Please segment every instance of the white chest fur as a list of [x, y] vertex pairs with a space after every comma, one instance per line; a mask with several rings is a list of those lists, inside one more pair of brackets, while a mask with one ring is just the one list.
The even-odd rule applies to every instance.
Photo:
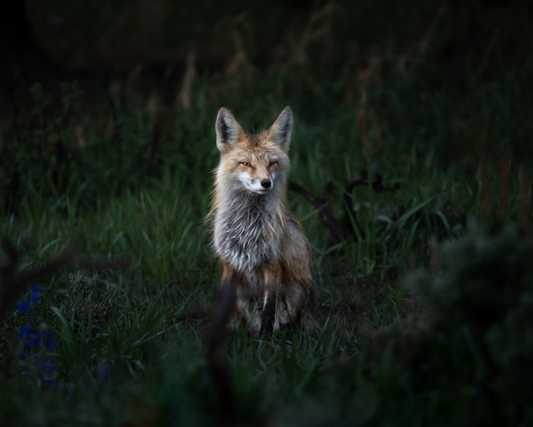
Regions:
[[[238, 272], [252, 279], [258, 268], [268, 264], [278, 256], [279, 248], [278, 240], [267, 237], [276, 233], [265, 233], [265, 228], [269, 227], [274, 232], [275, 216], [268, 204], [268, 195], [259, 195], [239, 194], [234, 197], [231, 202], [222, 206], [215, 214], [215, 240], [214, 244], [216, 252], [228, 262]], [[252, 281], [257, 282], [257, 279]]]

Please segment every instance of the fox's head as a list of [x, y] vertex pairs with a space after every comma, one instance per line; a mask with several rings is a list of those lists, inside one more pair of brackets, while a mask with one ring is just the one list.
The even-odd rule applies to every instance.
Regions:
[[217, 173], [217, 185], [222, 185], [227, 189], [244, 189], [255, 194], [266, 194], [276, 189], [285, 189], [290, 164], [288, 154], [293, 125], [293, 118], [291, 108], [286, 106], [269, 130], [253, 135], [245, 132], [227, 108], [221, 108], [216, 119], [217, 146], [221, 154], [221, 161]]

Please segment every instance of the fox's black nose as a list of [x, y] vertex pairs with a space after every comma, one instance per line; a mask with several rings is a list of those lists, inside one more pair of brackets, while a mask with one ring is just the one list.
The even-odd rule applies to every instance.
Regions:
[[271, 186], [271, 181], [270, 179], [266, 179], [261, 181], [261, 186], [266, 189], [270, 188]]

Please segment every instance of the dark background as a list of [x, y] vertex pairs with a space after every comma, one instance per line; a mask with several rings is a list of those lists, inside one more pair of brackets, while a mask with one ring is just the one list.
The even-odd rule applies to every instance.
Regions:
[[419, 56], [440, 70], [443, 80], [464, 76], [469, 73], [478, 73], [488, 80], [498, 72], [515, 73], [530, 54], [533, 40], [533, 6], [526, 0], [376, 1], [355, 1], [321, 2], [260, 0], [251, 4], [242, 0], [223, 3], [206, 0], [186, 2], [164, 0], [144, 1], [28, 1], [4, 2], [0, 16], [2, 74], [1, 79], [3, 110], [16, 87], [38, 81], [52, 83], [67, 78], [76, 78], [88, 85], [107, 80], [112, 73], [127, 73], [140, 65], [144, 74], [157, 73], [172, 64], [170, 75], [178, 77], [183, 71], [185, 58], [190, 51], [195, 52], [200, 67], [212, 77], [227, 70], [239, 49], [246, 53], [244, 64], [262, 71], [271, 67], [283, 68], [295, 63], [320, 66], [323, 71], [339, 72], [342, 67], [355, 66], [369, 54]]
[[[51, 174], [55, 185], [71, 176], [71, 168], [90, 172], [89, 161], [83, 162], [70, 140], [84, 141], [89, 128], [94, 129], [94, 123], [116, 123], [125, 107], [137, 108], [144, 102], [150, 116], [151, 135], [147, 137], [150, 156], [137, 155], [128, 168], [159, 179], [158, 166], [173, 158], [171, 141], [176, 141], [176, 118], [190, 109], [192, 92], [206, 94], [204, 115], [214, 115], [221, 104], [234, 108], [250, 129], [259, 129], [283, 103], [297, 107], [297, 116], [304, 121], [327, 121], [356, 110], [356, 127], [381, 121], [373, 146], [368, 148], [369, 160], [379, 159], [385, 148], [384, 139], [394, 137], [398, 156], [409, 157], [413, 148], [423, 155], [435, 150], [435, 163], [443, 168], [459, 164], [472, 177], [478, 168], [481, 155], [479, 140], [488, 146], [489, 164], [501, 157], [530, 158], [530, 144], [526, 143], [531, 121], [531, 51], [533, 39], [533, 5], [526, 0], [372, 1], [269, 1], [241, 2], [146, 0], [124, 1], [28, 1], [4, 2], [0, 16], [0, 129], [4, 135], [0, 144], [0, 157], [18, 159], [0, 168], [3, 206], [13, 211], [24, 196], [24, 162], [31, 162], [35, 182], [41, 182], [45, 174]], [[110, 153], [107, 166], [121, 189], [129, 186], [127, 175], [113, 170], [127, 159]], [[132, 152], [115, 126], [111, 145]], [[105, 151], [110, 145], [101, 136], [88, 145]], [[80, 124], [85, 115], [92, 114], [93, 124]], [[72, 129], [68, 136], [58, 137], [66, 129]], [[66, 98], [70, 99], [68, 112], [64, 109]], [[357, 109], [365, 103], [372, 109]], [[39, 120], [34, 105], [40, 105]]]
[[[533, 257], [531, 195], [533, 172], [533, 2], [524, 0], [363, 0], [313, 1], [30, 0], [2, 2], [0, 13], [0, 230], [21, 255], [20, 271], [37, 267], [58, 253], [73, 236], [80, 236], [79, 256], [131, 259], [127, 270], [63, 270], [38, 278], [38, 290], [11, 305], [0, 325], [0, 425], [213, 425], [232, 409], [238, 425], [488, 426], [533, 425], [530, 385], [533, 381]], [[224, 350], [235, 398], [235, 409], [221, 404], [206, 352], [207, 308], [214, 302], [220, 274], [212, 253], [206, 218], [218, 155], [213, 124], [219, 107], [228, 107], [247, 131], [267, 128], [287, 104], [294, 110], [295, 124], [291, 145], [291, 179], [305, 191], [289, 191], [287, 206], [301, 222], [313, 249], [318, 301], [313, 313], [319, 326], [315, 332], [284, 331], [265, 342], [250, 335], [244, 324], [226, 337]], [[344, 233], [332, 234], [323, 221], [325, 209]], [[48, 331], [57, 344], [50, 350], [35, 331]], [[11, 279], [1, 263], [0, 288]]]

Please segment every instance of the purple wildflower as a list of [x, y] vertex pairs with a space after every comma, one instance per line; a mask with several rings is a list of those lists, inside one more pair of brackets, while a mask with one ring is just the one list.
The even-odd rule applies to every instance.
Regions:
[[50, 338], [45, 341], [45, 345], [46, 349], [48, 352], [52, 352], [55, 350], [59, 348], [59, 344], [54, 340], [51, 338]]
[[41, 333], [39, 332], [35, 332], [31, 334], [30, 334], [26, 341], [26, 344], [32, 347], [39, 347], [41, 342]]
[[25, 325], [19, 328], [19, 331], [20, 337], [26, 337], [30, 335], [33, 331], [33, 328], [28, 324]]
[[24, 314], [27, 313], [28, 315], [33, 316], [34, 312], [34, 310], [32, 306], [27, 302], [26, 301], [18, 300], [17, 303], [17, 309], [20, 314]]
[[[53, 363], [49, 360], [44, 360], [41, 356], [43, 345], [48, 352], [52, 352], [60, 346], [53, 338], [50, 331], [45, 324], [41, 325], [40, 330], [34, 330], [31, 325], [27, 324], [20, 327], [17, 341], [23, 344], [22, 352], [18, 356], [24, 375], [36, 376], [39, 384], [43, 384], [52, 389], [56, 384], [56, 379], [57, 372]], [[33, 316], [34, 312], [33, 303], [41, 303], [41, 295], [42, 289], [40, 285], [32, 283], [29, 290], [29, 297], [27, 301], [21, 300], [17, 300], [17, 309], [20, 314], [26, 314]]]
[[41, 301], [41, 286], [36, 284], [32, 284], [30, 287], [30, 294], [29, 296], [30, 302], [35, 303], [40, 303]]

